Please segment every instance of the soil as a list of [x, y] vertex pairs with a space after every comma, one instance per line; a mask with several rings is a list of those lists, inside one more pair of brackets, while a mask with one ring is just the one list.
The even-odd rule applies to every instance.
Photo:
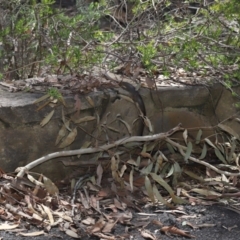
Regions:
[[[175, 214], [164, 212], [157, 213], [158, 208], [146, 208], [144, 211], [146, 215], [142, 215], [133, 211], [133, 226], [140, 225], [147, 225], [145, 228], [155, 235], [157, 239], [167, 240], [172, 239], [187, 239], [187, 237], [169, 235], [169, 236], [159, 231], [160, 228], [152, 223], [153, 219], [160, 221], [165, 226], [174, 226], [182, 230], [188, 231], [188, 233], [194, 236], [198, 240], [227, 240], [225, 239], [232, 240], [239, 239], [240, 229], [240, 222], [239, 213], [224, 206], [215, 205], [209, 206], [193, 206], [187, 205], [182, 207], [186, 215], [177, 213]], [[141, 240], [145, 239], [141, 235], [140, 228], [131, 228], [131, 226], [125, 226], [118, 224], [113, 231], [117, 239], [132, 239]], [[45, 240], [49, 239], [53, 240], [62, 239], [69, 240], [73, 238], [60, 231], [58, 228], [54, 228], [44, 236], [32, 237], [27, 237], [28, 239], [39, 240]], [[1, 231], [0, 234], [1, 239], [13, 240], [21, 240], [26, 239], [26, 237], [18, 236], [14, 233], [6, 231]], [[205, 227], [193, 229], [192, 227], [182, 224], [185, 222], [189, 222], [194, 226], [198, 226], [205, 224]], [[96, 240], [100, 238], [84, 235], [81, 239]], [[36, 231], [40, 231], [33, 228], [27, 232]], [[117, 236], [121, 236], [121, 238], [117, 238]], [[149, 216], [154, 214], [156, 216]], [[182, 217], [186, 216], [186, 218]]]

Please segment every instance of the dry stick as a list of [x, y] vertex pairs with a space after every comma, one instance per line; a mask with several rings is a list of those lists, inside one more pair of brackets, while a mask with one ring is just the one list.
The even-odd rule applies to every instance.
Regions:
[[93, 148], [89, 148], [72, 150], [63, 151], [52, 153], [51, 153], [40, 158], [35, 160], [24, 167], [17, 168], [15, 171], [18, 172], [17, 176], [15, 177], [23, 177], [24, 174], [31, 169], [51, 159], [59, 157], [86, 154], [99, 152], [104, 151], [106, 151], [112, 148], [116, 147], [120, 145], [123, 145], [130, 142], [145, 142], [163, 139], [165, 139], [169, 136], [176, 132], [176, 131], [183, 130], [180, 126], [180, 125], [176, 126], [176, 127], [165, 133], [161, 133], [152, 135], [144, 136], [137, 136], [127, 137], [110, 144], [106, 144], [102, 146]]
[[[190, 156], [188, 159], [194, 162], [198, 163], [207, 167], [220, 174], [223, 174], [227, 176], [240, 176], [240, 173], [233, 173], [226, 171], [219, 170], [219, 169], [208, 163], [198, 159]], [[172, 145], [178, 148], [178, 149], [182, 156], [184, 156], [187, 154], [182, 150], [187, 148], [175, 142], [168, 138], [165, 139], [165, 140]]]

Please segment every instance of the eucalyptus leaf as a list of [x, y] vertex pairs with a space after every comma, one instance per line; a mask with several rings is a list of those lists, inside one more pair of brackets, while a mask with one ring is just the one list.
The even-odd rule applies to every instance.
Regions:
[[167, 145], [166, 143], [167, 147], [172, 154], [175, 153], [174, 147], [170, 144], [168, 142]]
[[72, 144], [75, 139], [77, 135], [77, 128], [74, 128], [62, 142], [59, 146], [59, 148], [64, 148]]
[[[57, 138], [55, 142], [55, 146], [58, 145], [59, 142], [67, 135], [68, 131], [64, 124], [63, 124], [60, 130], [59, 130]], [[68, 126], [70, 122], [71, 121], [68, 121]]]
[[207, 153], [207, 145], [204, 143], [201, 155], [199, 158], [200, 160], [205, 158]]
[[227, 164], [227, 161], [226, 161], [224, 156], [222, 154], [218, 148], [213, 149], [215, 150], [215, 153], [219, 160], [220, 160], [224, 163]]
[[190, 156], [191, 155], [193, 146], [191, 142], [188, 142], [187, 146], [187, 150], [185, 156], [184, 157], [184, 161], [187, 162], [188, 162], [188, 159]]
[[48, 94], [46, 94], [44, 95], [36, 100], [35, 99], [34, 104], [38, 103], [45, 100], [46, 99], [50, 97], [50, 95]]
[[132, 130], [130, 126], [127, 122], [120, 118], [118, 120], [126, 126], [124, 127], [126, 127], [129, 134], [130, 135], [132, 135]]
[[134, 169], [132, 168], [129, 175], [129, 182], [131, 191], [133, 192], [133, 175]]
[[174, 171], [174, 166], [172, 165], [170, 169], [170, 170], [166, 176], [166, 178], [167, 178], [173, 175]]
[[151, 122], [148, 117], [144, 116], [144, 122], [145, 124], [148, 128], [150, 133], [153, 133], [153, 127], [151, 123]]
[[142, 174], [147, 175], [151, 172], [153, 167], [153, 163], [151, 162], [148, 166], [142, 169], [141, 172]]
[[233, 156], [236, 148], [236, 141], [234, 138], [231, 143], [231, 149], [229, 155], [228, 154], [227, 159], [228, 163], [232, 163]]
[[190, 191], [193, 192], [197, 193], [201, 195], [208, 196], [213, 196], [220, 197], [221, 195], [221, 194], [214, 191], [209, 190], [207, 189], [203, 189], [195, 188]]
[[85, 117], [73, 120], [74, 123], [79, 124], [85, 122], [96, 120], [96, 117], [92, 116], [85, 116]]
[[224, 131], [233, 136], [239, 140], [239, 135], [230, 127], [226, 125], [219, 123], [218, 126], [220, 128]]
[[172, 198], [173, 202], [176, 204], [184, 204], [188, 202], [176, 196], [175, 195], [173, 190], [170, 186], [161, 176], [154, 173], [150, 173], [150, 174], [153, 179], [154, 180], [166, 189]]
[[155, 184], [153, 184], [153, 192], [157, 200], [163, 204], [167, 206], [171, 205], [162, 197], [162, 196], [157, 188]]
[[55, 110], [53, 110], [41, 121], [40, 126], [44, 127], [42, 126], [44, 126], [50, 121], [54, 114]]
[[183, 133], [183, 136], [186, 146], [188, 141], [187, 140], [188, 136], [188, 132], [186, 128]]
[[107, 130], [108, 129], [113, 132], [119, 133], [121, 132], [117, 129], [112, 127], [107, 126]]
[[201, 140], [202, 135], [202, 131], [200, 128], [199, 130], [196, 137], [196, 144], [199, 144]]
[[145, 187], [149, 197], [154, 204], [155, 200], [155, 199], [152, 186], [150, 179], [149, 180], [148, 176], [145, 176]]
[[216, 146], [211, 142], [212, 141], [207, 138], [205, 138], [204, 141], [209, 145], [214, 148], [216, 148]]

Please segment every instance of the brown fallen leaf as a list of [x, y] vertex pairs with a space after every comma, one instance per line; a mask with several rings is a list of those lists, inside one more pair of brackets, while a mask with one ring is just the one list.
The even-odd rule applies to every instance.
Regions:
[[20, 225], [18, 224], [13, 224], [15, 225], [5, 223], [4, 224], [0, 224], [0, 230], [8, 230], [16, 228]]
[[106, 223], [103, 229], [102, 228], [102, 233], [111, 233], [113, 228], [114, 228], [115, 224], [116, 226], [117, 221], [113, 222], [110, 222]]
[[80, 236], [75, 232], [69, 229], [65, 231], [66, 234], [73, 238], [81, 239], [80, 238]]
[[70, 121], [67, 121], [66, 123], [62, 125], [61, 129], [59, 130], [57, 138], [55, 142], [55, 146], [58, 145], [61, 140], [65, 137], [68, 132], [67, 127], [66, 129], [66, 124], [69, 128], [69, 125]]
[[153, 222], [152, 223], [160, 227], [164, 226], [163, 225], [161, 222], [155, 219], [151, 221]]
[[94, 233], [94, 235], [99, 237], [100, 239], [105, 240], [115, 240], [116, 239], [115, 236], [111, 235], [107, 235], [102, 233]]
[[182, 236], [191, 238], [195, 238], [195, 236], [189, 234], [185, 231], [173, 226], [165, 226], [161, 228], [161, 232], [165, 232], [163, 233], [167, 234], [169, 233]]
[[76, 117], [79, 117], [80, 112], [81, 108], [81, 100], [80, 100], [78, 95], [76, 94], [74, 97], [75, 102], [76, 100], [74, 108], [76, 111]]
[[16, 235], [19, 235], [29, 237], [40, 236], [41, 235], [45, 235], [47, 234], [43, 231], [37, 231], [35, 232], [25, 233], [21, 232]]
[[97, 168], [97, 185], [100, 186], [101, 186], [102, 175], [103, 173], [103, 169], [101, 164], [99, 164]]
[[48, 178], [44, 176], [43, 178], [44, 184], [44, 186], [49, 194], [54, 195], [58, 195], [59, 193], [59, 191], [56, 185]]
[[106, 223], [106, 221], [103, 221], [105, 220], [101, 217], [95, 224], [92, 228], [91, 231], [92, 235], [94, 233], [100, 232], [104, 227]]
[[63, 141], [59, 146], [59, 148], [64, 148], [70, 145], [75, 139], [77, 135], [77, 128], [74, 128]]
[[148, 239], [157, 240], [156, 236], [152, 233], [149, 231], [145, 229], [143, 229], [142, 231], [141, 229], [141, 234], [144, 238]]
[[42, 127], [46, 125], [51, 119], [55, 111], [56, 110], [53, 110], [41, 121], [40, 126], [42, 126]]

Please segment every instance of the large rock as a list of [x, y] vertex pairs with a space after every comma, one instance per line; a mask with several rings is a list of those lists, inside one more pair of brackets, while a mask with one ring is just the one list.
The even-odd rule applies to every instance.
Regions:
[[[78, 134], [75, 140], [70, 146], [64, 149], [78, 149], [87, 142], [91, 142], [92, 146], [99, 146], [102, 144], [116, 140], [129, 135], [129, 130], [125, 122], [130, 126], [133, 135], [141, 135], [142, 120], [139, 117], [139, 111], [134, 104], [123, 98], [113, 101], [116, 97], [116, 92], [112, 90], [101, 92], [96, 92], [89, 95], [94, 103], [93, 107], [89, 102], [84, 95], [79, 95], [81, 102], [81, 110], [79, 116], [76, 115], [74, 96], [65, 97], [66, 107], [61, 104], [54, 106], [55, 112], [50, 122], [42, 128], [40, 125], [41, 120], [54, 109], [48, 105], [37, 112], [37, 108], [43, 103], [35, 104], [33, 102], [44, 94], [18, 93], [10, 93], [0, 88], [0, 156], [1, 168], [6, 171], [14, 171], [17, 167], [22, 166], [46, 154], [62, 150], [55, 146], [55, 142], [59, 131], [63, 123], [62, 118], [63, 109], [66, 119], [73, 117], [82, 118], [85, 116], [94, 116], [100, 119], [99, 125], [96, 120], [83, 123], [77, 126], [77, 130]], [[217, 84], [209, 88], [202, 86], [161, 88], [155, 91], [144, 88], [140, 89], [140, 93], [145, 103], [147, 114], [154, 128], [154, 133], [164, 132], [169, 130], [181, 123], [183, 127], [188, 129], [189, 136], [194, 138], [201, 127], [205, 137], [215, 134], [215, 128], [202, 128], [214, 126], [236, 113], [235, 105], [235, 101], [230, 91], [226, 90], [222, 85]], [[44, 174], [54, 179], [61, 179], [66, 175], [76, 169], [73, 163], [84, 161], [92, 158], [93, 156], [86, 155], [79, 158], [73, 157], [53, 159], [37, 167], [33, 170]], [[240, 135], [240, 130], [237, 121], [227, 121], [223, 124], [228, 124]], [[149, 134], [148, 130], [145, 126], [144, 134]], [[119, 90], [124, 94], [128, 95], [128, 93], [120, 89]], [[74, 124], [70, 124], [70, 129], [74, 128]]]

